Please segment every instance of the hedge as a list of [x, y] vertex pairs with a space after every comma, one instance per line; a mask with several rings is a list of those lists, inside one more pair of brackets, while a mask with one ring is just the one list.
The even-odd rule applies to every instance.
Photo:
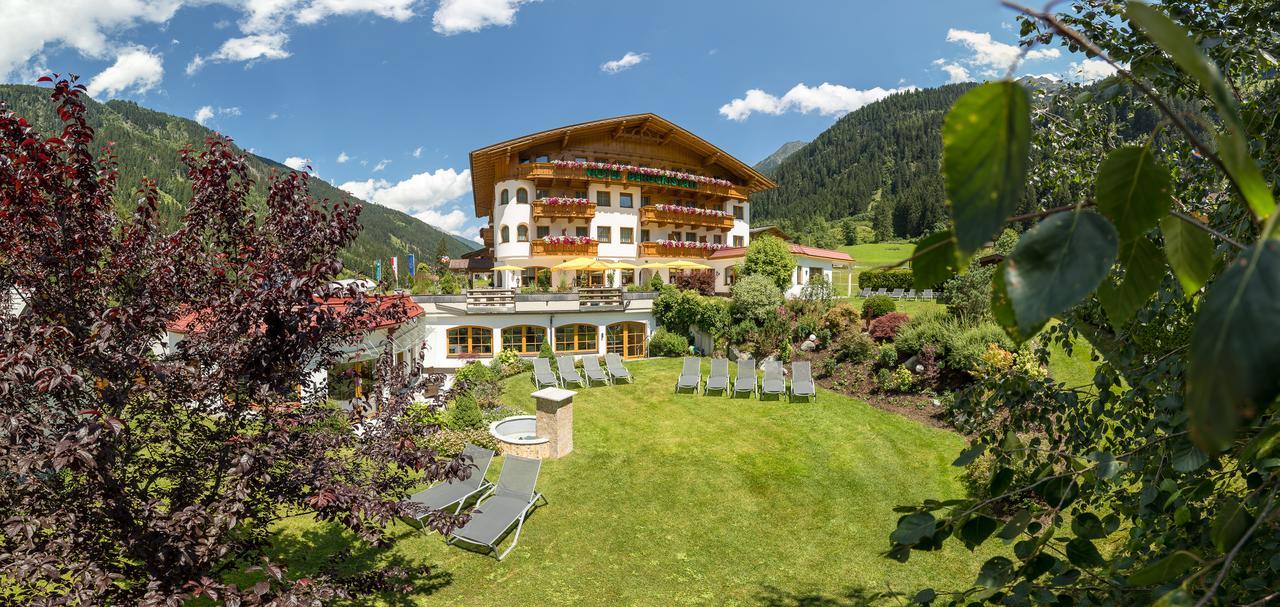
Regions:
[[913, 273], [911, 269], [905, 268], [891, 268], [882, 270], [869, 270], [859, 273], [858, 284], [859, 289], [913, 289]]

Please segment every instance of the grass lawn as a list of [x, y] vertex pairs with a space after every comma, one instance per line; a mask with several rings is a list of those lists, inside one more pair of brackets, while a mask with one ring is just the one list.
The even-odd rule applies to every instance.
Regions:
[[[881, 557], [897, 518], [893, 506], [963, 495], [951, 462], [964, 444], [960, 436], [924, 426], [854, 399], [824, 391], [813, 405], [671, 393], [680, 363], [675, 358], [630, 362], [637, 383], [581, 390], [575, 401], [574, 453], [564, 459], [545, 462], [538, 485], [551, 503], [536, 510], [525, 526], [518, 545], [503, 562], [445, 544], [438, 535], [425, 536], [397, 523], [398, 542], [388, 551], [358, 551], [341, 559], [355, 571], [368, 564], [392, 562], [433, 568], [413, 592], [385, 598], [390, 605], [815, 605], [853, 591], [912, 590], [931, 583], [945, 587], [971, 583], [987, 554], [972, 554], [953, 543], [939, 553], [915, 553], [905, 566]], [[295, 575], [309, 572], [338, 550], [351, 547], [345, 533], [305, 518], [281, 523], [278, 547]], [[533, 411], [527, 374], [506, 380], [508, 404]], [[499, 457], [489, 474], [496, 480]]]
[[[839, 247], [839, 250], [849, 254], [854, 260], [852, 282], [854, 293], [857, 293], [858, 274], [865, 270], [895, 263], [911, 256], [914, 249], [914, 244], [907, 242], [895, 243], [870, 243]], [[836, 268], [833, 272], [833, 287], [836, 293], [842, 295], [846, 293], [848, 284], [847, 279], [849, 271], [842, 268]]]

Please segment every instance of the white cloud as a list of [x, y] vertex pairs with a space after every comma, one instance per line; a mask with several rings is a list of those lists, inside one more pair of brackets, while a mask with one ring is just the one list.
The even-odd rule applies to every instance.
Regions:
[[239, 107], [235, 106], [229, 107], [219, 107], [219, 113], [223, 115], [234, 116], [240, 116], [242, 112]]
[[337, 163], [341, 164], [345, 163], [349, 161], [351, 157], [343, 151], [341, 151], [336, 160]]
[[372, 170], [374, 172], [380, 172], [384, 170], [392, 161], [387, 159], [383, 159], [378, 162]]
[[[988, 33], [957, 29], [948, 29], [946, 40], [966, 47], [973, 53], [969, 56], [953, 61], [939, 60], [934, 63], [949, 74], [950, 82], [961, 82], [969, 79], [971, 70], [980, 70], [980, 74], [985, 77], [998, 77], [1017, 61], [1022, 51], [1018, 46], [997, 41]], [[1057, 58], [1061, 53], [1057, 48], [1034, 48], [1027, 51], [1023, 57], [1024, 61], [1032, 61]]]
[[1103, 60], [1097, 59], [1084, 59], [1083, 61], [1071, 63], [1068, 69], [1067, 74], [1070, 79], [1087, 83], [1103, 79], [1115, 74], [1117, 69]]
[[194, 115], [193, 118], [196, 122], [202, 125], [206, 125], [208, 121], [212, 119], [215, 114], [214, 109], [210, 106], [206, 105], [199, 108]]
[[267, 117], [268, 120], [276, 120], [279, 116], [279, 114], [275, 112], [271, 112]]
[[95, 0], [91, 2], [77, 2], [74, 7], [69, 7], [66, 2], [2, 2], [0, 10], [0, 79], [6, 80], [49, 47], [69, 47], [90, 58], [105, 58], [129, 49], [132, 45], [116, 42], [109, 35], [124, 31], [143, 23], [166, 23], [181, 5], [181, 0]]
[[112, 97], [129, 90], [139, 94], [144, 93], [158, 85], [161, 81], [164, 73], [161, 55], [153, 53], [140, 46], [126, 48], [118, 54], [115, 63], [92, 78], [87, 86], [89, 95], [96, 98], [101, 96]]
[[514, 22], [516, 13], [527, 0], [442, 0], [433, 15], [433, 29], [438, 33], [449, 35], [466, 32], [474, 32], [489, 26], [509, 26]]
[[311, 159], [295, 156], [291, 156], [286, 158], [283, 162], [284, 165], [296, 171], [301, 171], [311, 164]]
[[615, 74], [635, 66], [644, 61], [648, 58], [648, 53], [637, 53], [629, 51], [619, 59], [607, 61], [600, 66], [601, 71], [608, 74]]
[[938, 59], [933, 63], [949, 75], [948, 82], [952, 84], [970, 81], [971, 77], [970, 72], [964, 67], [956, 63], [950, 63], [942, 59]]
[[412, 156], [415, 158], [420, 158], [423, 150], [423, 146], [419, 146], [412, 152]]
[[755, 112], [777, 115], [790, 111], [805, 113], [816, 111], [822, 115], [840, 115], [852, 111], [896, 93], [915, 90], [913, 86], [886, 89], [879, 87], [862, 90], [825, 83], [812, 88], [802, 83], [798, 84], [780, 98], [759, 89], [749, 89], [743, 97], [731, 100], [719, 109], [719, 113], [731, 120], [742, 121]]
[[415, 16], [412, 7], [416, 0], [312, 0], [310, 4], [297, 12], [296, 18], [299, 23], [306, 24], [312, 24], [320, 21], [329, 16], [343, 16], [367, 12], [378, 16], [404, 22]]
[[441, 213], [434, 210], [426, 210], [413, 214], [414, 217], [433, 227], [460, 236], [469, 231], [467, 224], [471, 218], [459, 209], [455, 208], [445, 213]]
[[289, 39], [287, 34], [280, 32], [275, 33], [257, 34], [227, 40], [216, 52], [206, 58], [197, 54], [187, 66], [185, 71], [189, 75], [195, 74], [207, 63], [214, 62], [270, 60], [287, 58], [292, 54], [283, 48]]
[[469, 193], [471, 184], [469, 169], [459, 172], [449, 168], [416, 174], [402, 181], [393, 184], [384, 179], [370, 179], [362, 181], [352, 181], [340, 184], [339, 188], [361, 199], [410, 214], [435, 227], [460, 235], [473, 229], [466, 223], [473, 218], [457, 208], [445, 211], [445, 205]]

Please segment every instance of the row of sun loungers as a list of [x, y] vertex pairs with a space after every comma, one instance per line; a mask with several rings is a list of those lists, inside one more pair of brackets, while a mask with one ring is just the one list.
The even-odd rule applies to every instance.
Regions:
[[912, 300], [933, 300], [936, 296], [935, 292], [931, 289], [927, 289], [918, 292], [914, 290], [894, 289], [891, 291], [887, 289], [862, 289], [859, 293], [859, 297], [864, 299], [873, 295], [887, 295], [893, 299]]
[[[451, 533], [447, 543], [452, 544], [459, 541], [483, 547], [500, 561], [514, 548], [526, 517], [540, 499], [546, 504], [546, 498], [535, 489], [540, 469], [540, 460], [507, 455], [496, 485], [486, 480], [486, 473], [495, 455], [493, 451], [467, 443], [462, 452], [472, 473], [466, 479], [451, 480], [436, 484], [410, 497], [410, 501], [420, 506], [416, 522], [425, 530], [423, 520], [434, 510], [443, 510], [453, 507], [456, 514], [472, 496], [480, 495], [468, 522]], [[515, 525], [515, 533], [509, 546], [499, 554], [498, 548], [503, 536]]]
[[575, 365], [574, 357], [570, 355], [563, 355], [556, 358], [557, 373], [552, 370], [549, 359], [542, 358], [533, 359], [533, 381], [538, 388], [550, 386], [563, 387], [572, 384], [582, 387], [589, 387], [593, 381], [609, 384], [622, 380], [632, 383], [633, 377], [623, 364], [622, 357], [616, 353], [607, 353], [605, 357], [606, 367], [601, 369], [598, 358], [591, 356], [583, 357], [583, 372], [579, 373]]
[[767, 361], [761, 365], [762, 378], [757, 377], [755, 359], [739, 360], [731, 387], [728, 358], [712, 358], [710, 372], [704, 382], [701, 376], [701, 359], [694, 357], [684, 357], [682, 364], [682, 370], [676, 385], [675, 391], [701, 389], [704, 395], [714, 391], [736, 395], [741, 393], [782, 396], [788, 394], [793, 397], [816, 398], [816, 390], [809, 361], [798, 361], [792, 364], [792, 382], [789, 390], [783, 372], [783, 364], [778, 361]]

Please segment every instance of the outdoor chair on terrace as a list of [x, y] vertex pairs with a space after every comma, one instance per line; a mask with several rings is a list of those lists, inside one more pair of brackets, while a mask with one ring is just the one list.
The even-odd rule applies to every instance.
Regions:
[[425, 532], [427, 529], [423, 521], [433, 510], [442, 510], [455, 505], [454, 513], [458, 513], [466, 500], [474, 495], [491, 487], [485, 476], [495, 454], [490, 450], [469, 443], [464, 446], [462, 454], [467, 462], [466, 466], [470, 473], [464, 480], [448, 480], [429, 487], [411, 496], [408, 501], [425, 509], [413, 518]]
[[729, 389], [729, 376], [728, 359], [724, 358], [714, 358], [711, 360], [710, 373], [704, 385], [703, 390], [704, 395], [713, 390], [726, 393]]
[[872, 294], [872, 289], [868, 288], [860, 289], [859, 297], [864, 299], [868, 297]]
[[738, 362], [737, 371], [734, 382], [733, 392], [735, 396], [740, 392], [746, 392], [753, 393], [757, 390], [756, 360], [749, 358]]
[[921, 299], [928, 300], [933, 300], [935, 297], [934, 291], [931, 289], [924, 289], [921, 294]]
[[696, 357], [683, 357], [682, 369], [675, 388], [676, 393], [683, 389], [691, 389], [696, 391], [699, 387], [701, 382], [700, 367], [700, 359]]
[[[540, 498], [546, 504], [546, 498], [536, 491], [536, 484], [540, 468], [540, 460], [507, 455], [497, 483], [474, 510], [468, 523], [451, 534], [450, 545], [458, 540], [487, 548], [500, 561], [515, 547], [526, 516]], [[515, 524], [515, 536], [505, 551], [498, 553], [498, 546], [503, 536]]]
[[763, 377], [760, 388], [761, 395], [768, 394], [776, 395], [780, 397], [786, 393], [786, 383], [783, 373], [782, 362], [773, 360], [764, 362], [761, 367], [763, 372]]
[[539, 357], [533, 359], [533, 371], [532, 378], [537, 388], [549, 386], [559, 386], [560, 383], [556, 375], [551, 368], [549, 359]]
[[896, 299], [901, 299], [904, 294], [904, 289], [894, 289], [890, 295], [891, 298]]
[[888, 295], [888, 289], [884, 288], [880, 288], [880, 289], [875, 290], [874, 295]]
[[792, 369], [793, 373], [791, 391], [792, 396], [802, 396], [816, 400], [816, 389], [811, 370], [811, 363], [807, 361], [798, 361], [792, 364]]
[[598, 359], [594, 356], [587, 356], [583, 358], [584, 369], [588, 382], [595, 381], [599, 381], [606, 384], [610, 383], [610, 378], [600, 366]]
[[563, 355], [556, 358], [557, 367], [561, 380], [561, 386], [572, 383], [577, 384], [582, 387], [588, 387], [586, 382], [578, 372], [575, 366], [573, 355]]
[[629, 382], [633, 382], [634, 380], [628, 369], [625, 368], [621, 355], [612, 352], [606, 354], [605, 358], [607, 371], [612, 377], [615, 382], [619, 379], [624, 379]]
[[904, 296], [904, 299], [909, 300], [913, 300], [917, 299], [917, 294], [915, 290], [907, 290]]

